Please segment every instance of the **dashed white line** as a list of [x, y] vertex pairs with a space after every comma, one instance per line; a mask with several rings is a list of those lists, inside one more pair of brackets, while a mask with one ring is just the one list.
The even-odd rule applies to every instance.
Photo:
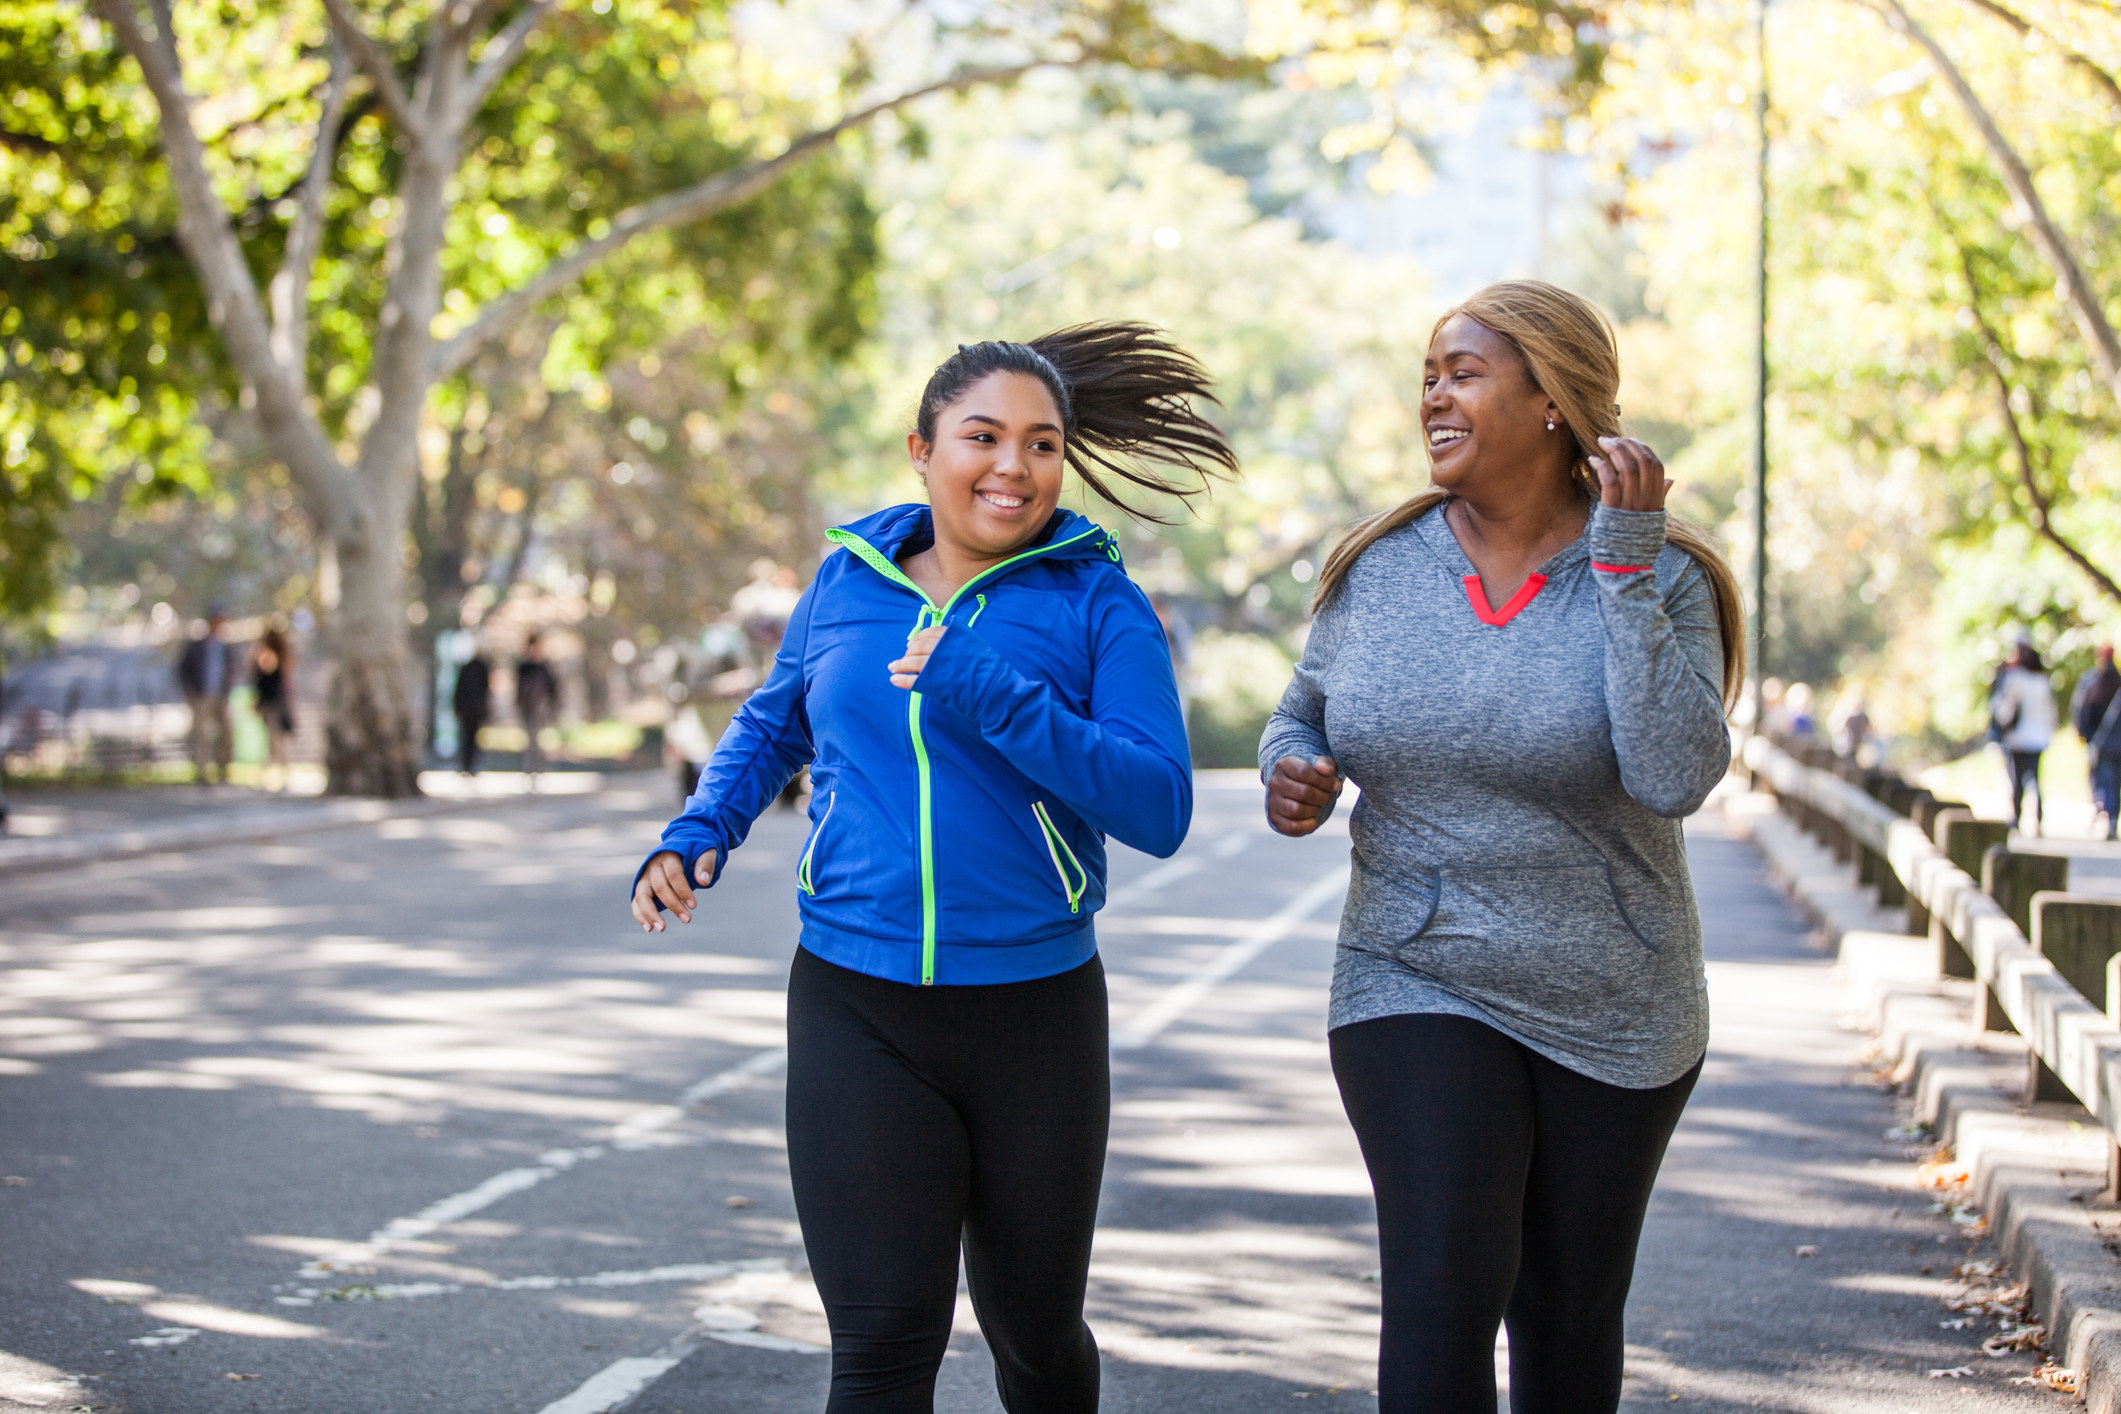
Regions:
[[599, 1372], [570, 1394], [545, 1406], [538, 1414], [606, 1414], [632, 1398], [679, 1363], [687, 1352], [649, 1357], [631, 1357], [619, 1360]]
[[650, 1107], [614, 1128], [610, 1145], [555, 1149], [539, 1155], [535, 1164], [497, 1173], [472, 1188], [439, 1200], [411, 1216], [394, 1219], [360, 1242], [347, 1244], [310, 1259], [298, 1272], [303, 1277], [320, 1278], [371, 1262], [395, 1247], [417, 1239], [537, 1185], [585, 1161], [599, 1158], [614, 1149], [636, 1148], [652, 1142], [652, 1136], [680, 1120], [694, 1106], [750, 1080], [778, 1072], [786, 1064], [786, 1048], [774, 1048], [693, 1084], [680, 1094], [677, 1103]]
[[1113, 1050], [1133, 1050], [1147, 1045], [1219, 985], [1290, 933], [1321, 905], [1337, 895], [1347, 886], [1348, 866], [1343, 863], [1319, 878], [1273, 915], [1248, 928], [1194, 976], [1175, 985], [1141, 1011], [1126, 1027], [1112, 1036]]

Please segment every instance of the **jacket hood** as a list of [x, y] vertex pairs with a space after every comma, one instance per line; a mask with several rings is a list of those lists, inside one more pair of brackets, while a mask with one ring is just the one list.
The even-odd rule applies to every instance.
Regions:
[[[1101, 526], [1074, 511], [1058, 508], [1045, 528], [1023, 550], [1054, 546], [1043, 558], [1058, 560], [1119, 560], [1117, 544]], [[894, 561], [908, 540], [932, 537], [932, 512], [926, 504], [910, 503], [889, 507], [834, 529], [838, 533], [856, 536]]]

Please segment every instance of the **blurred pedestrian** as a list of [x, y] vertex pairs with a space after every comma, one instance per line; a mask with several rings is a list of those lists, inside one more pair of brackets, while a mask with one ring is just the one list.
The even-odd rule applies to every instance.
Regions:
[[532, 631], [527, 639], [524, 651], [515, 668], [515, 704], [519, 720], [526, 734], [524, 769], [532, 774], [541, 771], [544, 761], [541, 733], [556, 717], [558, 697], [557, 681], [543, 650], [542, 631]]
[[2011, 828], [2019, 829], [2027, 795], [2033, 796], [2033, 836], [2041, 834], [2044, 794], [2039, 785], [2040, 758], [2052, 740], [2057, 723], [2054, 691], [2044, 663], [2029, 634], [2019, 634], [1996, 681], [1991, 706], [1993, 730], [2006, 755], [2011, 791]]
[[2117, 825], [2121, 825], [2121, 705], [2121, 670], [2115, 666], [2113, 645], [2103, 644], [2097, 647], [2093, 669], [2081, 678], [2074, 693], [2071, 709], [2073, 724], [2086, 745], [2095, 813], [2103, 818], [2105, 838], [2117, 838]]
[[1193, 785], [1164, 634], [1106, 531], [1058, 504], [1067, 467], [1118, 505], [1106, 479], [1184, 498], [1199, 475], [1236, 466], [1222, 434], [1191, 406], [1209, 390], [1200, 366], [1142, 325], [1087, 325], [1031, 342], [963, 345], [927, 382], [908, 448], [931, 504], [894, 506], [828, 534], [843, 548], [820, 567], [769, 676], [723, 735], [693, 797], [636, 876], [632, 914], [652, 932], [665, 906], [688, 922], [732, 850], [801, 763], [815, 762], [811, 837], [795, 871], [803, 928], [787, 991], [786, 1151], [805, 1248], [832, 1331], [831, 1411], [929, 1411], [949, 1343], [962, 1260], [1005, 1408], [1027, 1414], [1094, 1414], [1101, 1368], [1083, 1306], [1110, 1114], [1109, 1009], [1092, 919], [1103, 899], [1107, 835], [1160, 857], [1176, 851], [1190, 822]]
[[478, 735], [488, 719], [491, 706], [491, 666], [482, 645], [475, 645], [471, 657], [459, 667], [452, 696], [452, 707], [458, 729], [461, 775], [473, 776], [477, 773]]
[[206, 784], [211, 779], [225, 782], [232, 757], [232, 735], [228, 699], [237, 674], [236, 647], [225, 640], [226, 609], [217, 601], [209, 605], [205, 623], [186, 644], [177, 666], [177, 680], [190, 712], [189, 745], [197, 783]]
[[291, 647], [286, 633], [276, 625], [267, 628], [252, 650], [252, 666], [255, 707], [266, 729], [268, 770], [277, 770], [277, 779], [268, 783], [273, 790], [284, 789], [288, 781], [289, 747], [296, 726], [293, 711], [294, 679]]
[[[795, 570], [762, 557], [751, 564], [751, 581], [732, 595], [731, 614], [737, 619], [754, 654], [762, 665], [770, 665], [778, 652], [802, 591]], [[799, 772], [792, 776], [778, 797], [779, 807], [792, 811], [800, 805], [806, 772]]]
[[1667, 517], [1665, 470], [1649, 447], [1619, 435], [1617, 346], [1609, 325], [1589, 303], [1540, 281], [1489, 286], [1438, 323], [1429, 344], [1421, 409], [1434, 486], [1352, 530], [1323, 567], [1305, 656], [1260, 742], [1269, 824], [1286, 836], [1314, 833], [1350, 778], [1362, 788], [1350, 825], [1355, 851], [1328, 1016], [1331, 1063], [1374, 1185], [1382, 1263], [1379, 1414], [1461, 1414], [1495, 1410], [1497, 1326], [1508, 1326], [1510, 1404], [1520, 1414], [1613, 1414], [1622, 1394], [1625, 1308], [1644, 1216], [1666, 1146], [1702, 1069], [1708, 1033], [1701, 926], [1680, 826], [1723, 777], [1731, 756], [1726, 720], [1744, 674], [1740, 587], [1706, 535]]

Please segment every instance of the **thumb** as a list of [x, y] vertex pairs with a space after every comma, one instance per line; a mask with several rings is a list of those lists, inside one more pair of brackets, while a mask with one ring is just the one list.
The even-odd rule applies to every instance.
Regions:
[[1338, 776], [1337, 762], [1330, 756], [1322, 755], [1313, 759], [1313, 764], [1316, 769], [1331, 776]]
[[713, 880], [717, 851], [709, 850], [699, 856], [694, 870], [696, 881], [702, 887], [710, 886]]

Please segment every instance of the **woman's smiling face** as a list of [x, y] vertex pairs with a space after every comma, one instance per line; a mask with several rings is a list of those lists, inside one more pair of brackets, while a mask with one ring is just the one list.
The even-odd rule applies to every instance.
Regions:
[[1522, 475], [1559, 447], [1570, 446], [1570, 431], [1560, 424], [1555, 406], [1533, 382], [1523, 359], [1508, 341], [1463, 313], [1452, 317], [1437, 332], [1425, 357], [1422, 421], [1436, 486], [1461, 494], [1496, 476]]
[[992, 561], [1008, 557], [1028, 544], [1053, 516], [1062, 486], [1064, 437], [1060, 410], [1043, 381], [1028, 374], [997, 371], [970, 385], [959, 398], [936, 414], [934, 442], [909, 433], [908, 452], [927, 485], [937, 539], [976, 559]]

